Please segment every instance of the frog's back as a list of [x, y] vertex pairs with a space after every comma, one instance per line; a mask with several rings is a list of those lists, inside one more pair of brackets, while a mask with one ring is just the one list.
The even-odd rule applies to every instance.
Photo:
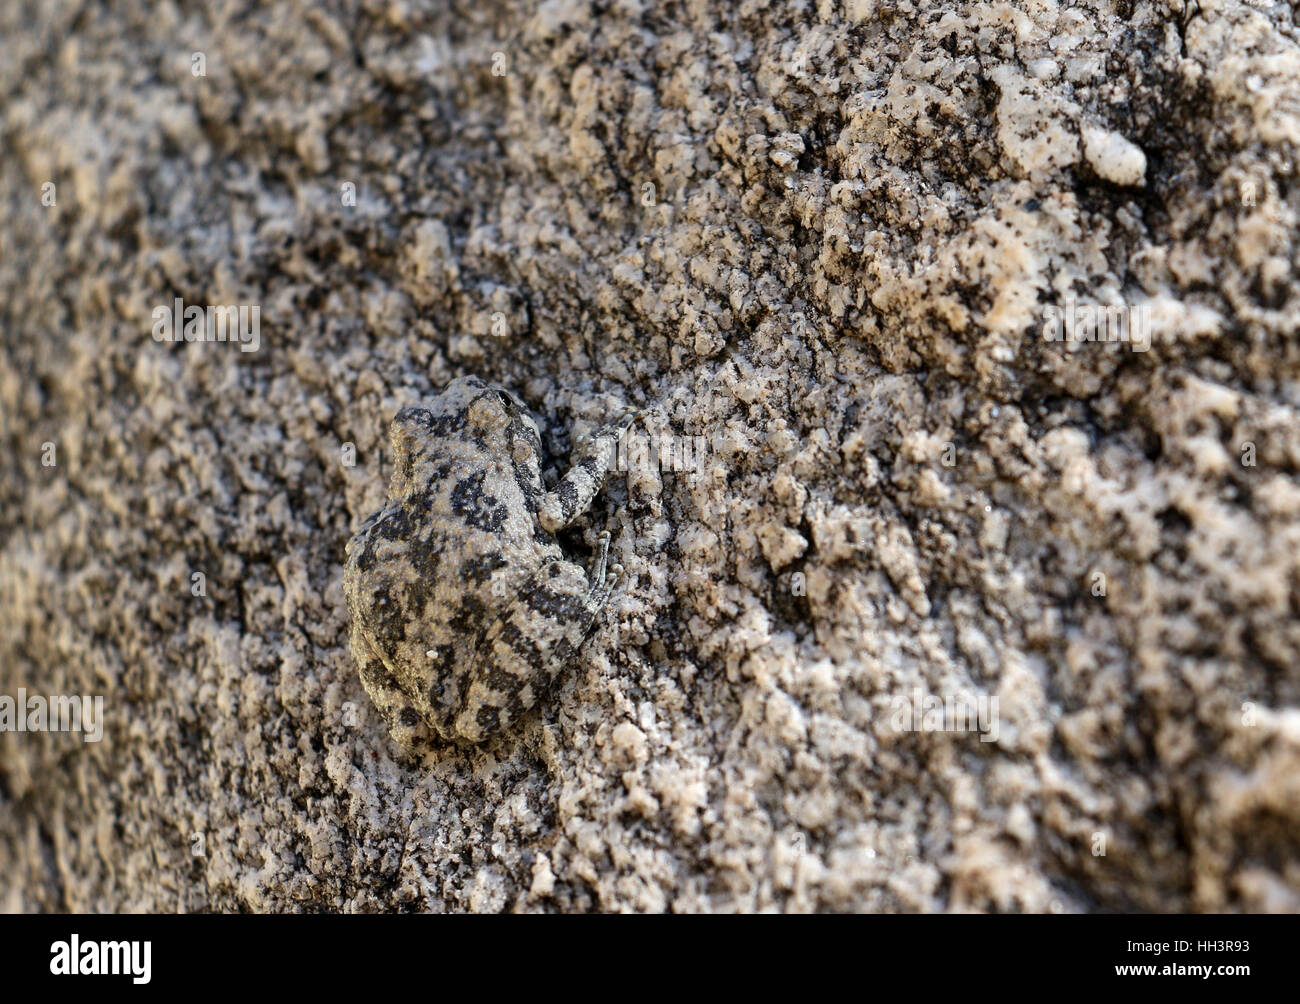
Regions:
[[461, 700], [460, 669], [468, 665], [479, 637], [503, 605], [516, 596], [536, 567], [563, 556], [556, 542], [536, 526], [535, 505], [502, 462], [458, 444], [447, 447], [413, 487], [408, 485], [365, 523], [348, 547], [343, 586], [354, 624], [362, 624], [368, 642], [395, 678], [399, 679], [422, 715], [432, 721], [448, 721]]

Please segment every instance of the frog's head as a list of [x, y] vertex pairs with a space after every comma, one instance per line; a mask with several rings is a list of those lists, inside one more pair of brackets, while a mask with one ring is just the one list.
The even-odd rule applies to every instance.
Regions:
[[435, 416], [444, 415], [453, 420], [458, 419], [468, 434], [489, 444], [505, 445], [521, 431], [520, 426], [536, 435], [536, 428], [526, 406], [517, 396], [501, 387], [490, 384], [475, 376], [465, 376], [452, 381], [443, 390], [433, 404]]
[[540, 437], [536, 426], [527, 408], [516, 395], [470, 374], [453, 380], [428, 404], [405, 407], [396, 414], [390, 427], [390, 439], [395, 461], [394, 486], [398, 488], [407, 484], [413, 476], [419, 459], [429, 448], [440, 442], [461, 439], [478, 443], [491, 450], [517, 452], [516, 445], [521, 440], [527, 441], [534, 450], [540, 450]]

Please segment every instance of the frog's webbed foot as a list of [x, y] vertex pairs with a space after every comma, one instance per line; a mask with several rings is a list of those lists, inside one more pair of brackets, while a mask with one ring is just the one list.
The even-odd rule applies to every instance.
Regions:
[[575, 462], [553, 491], [547, 493], [540, 499], [538, 509], [538, 522], [548, 532], [553, 534], [567, 526], [587, 510], [600, 490], [606, 474], [615, 464], [619, 440], [635, 419], [635, 412], [627, 412], [616, 421], [602, 427], [583, 444], [575, 456]]

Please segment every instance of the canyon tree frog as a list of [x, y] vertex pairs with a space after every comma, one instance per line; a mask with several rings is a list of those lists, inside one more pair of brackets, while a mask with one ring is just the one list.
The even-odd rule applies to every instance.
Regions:
[[599, 493], [615, 443], [634, 417], [629, 414], [597, 431], [575, 455], [575, 463], [550, 493], [545, 490], [540, 472], [541, 444], [538, 430], [523, 404], [508, 392], [469, 375], [453, 381], [429, 404], [399, 410], [389, 427], [394, 464], [386, 505], [364, 521], [346, 549], [344, 589], [352, 620], [351, 648], [365, 689], [401, 745], [417, 750], [439, 740], [482, 742], [513, 723], [543, 695], [552, 681], [573, 659], [609, 597], [620, 569], [606, 571], [609, 534], [601, 534], [599, 554], [590, 578], [580, 566], [567, 560], [553, 535], [585, 511]]

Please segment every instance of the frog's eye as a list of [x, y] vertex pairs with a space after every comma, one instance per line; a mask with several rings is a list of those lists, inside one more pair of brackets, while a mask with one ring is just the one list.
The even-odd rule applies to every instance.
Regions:
[[522, 402], [514, 395], [507, 391], [498, 389], [497, 392], [498, 397], [508, 410], [515, 410], [522, 411], [526, 410]]

